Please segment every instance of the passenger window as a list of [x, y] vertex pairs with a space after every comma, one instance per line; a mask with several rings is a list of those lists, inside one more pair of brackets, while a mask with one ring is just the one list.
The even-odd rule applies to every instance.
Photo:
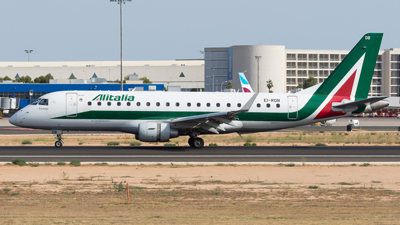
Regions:
[[217, 103], [216, 106], [219, 107], [220, 107], [220, 103]]
[[120, 106], [121, 106], [121, 102], [117, 102], [117, 105]]
[[101, 102], [98, 102], [97, 105], [100, 106], [101, 106]]
[[268, 109], [269, 107], [270, 109], [270, 104], [269, 103], [266, 105]]
[[146, 105], [149, 106], [150, 106], [150, 102], [147, 102]]
[[176, 102], [176, 106], [179, 107], [180, 103], [179, 105], [179, 102]]
[[280, 108], [280, 104], [276, 104], [276, 107], [279, 108]]
[[111, 102], [107, 102], [107, 105], [110, 106], [111, 106]]
[[130, 106], [132, 104], [129, 102], [127, 102], [127, 106]]
[[231, 107], [231, 104], [229, 103], [227, 103], [227, 107]]
[[48, 105], [48, 99], [42, 99], [39, 103], [39, 105]]
[[201, 105], [201, 103], [197, 103], [197, 107], [200, 107]]
[[92, 102], [88, 102], [88, 106], [91, 106], [92, 104]]
[[205, 104], [208, 106], [206, 107], [210, 107], [210, 103]]
[[239, 103], [238, 102], [237, 107], [241, 107], [241, 103]]
[[191, 107], [191, 103], [188, 102], [187, 105], [189, 107]]
[[157, 101], [156, 106], [160, 106], [160, 103], [158, 102]]
[[137, 102], [136, 105], [139, 106], [142, 104], [139, 102]]
[[261, 104], [259, 103], [257, 103], [257, 107], [260, 108], [261, 106]]
[[170, 105], [170, 103], [168, 102], [166, 102], [166, 106], [169, 107]]

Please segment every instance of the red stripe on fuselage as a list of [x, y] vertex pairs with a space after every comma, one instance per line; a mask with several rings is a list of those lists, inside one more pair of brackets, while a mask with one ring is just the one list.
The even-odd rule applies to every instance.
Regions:
[[341, 102], [345, 99], [350, 100], [350, 97], [352, 90], [357, 70], [355, 70], [355, 71], [343, 85], [334, 95], [332, 98], [321, 111], [314, 119], [314, 120], [319, 119], [332, 117], [345, 115], [347, 113], [344, 113], [340, 111], [332, 111], [332, 103], [335, 102]]

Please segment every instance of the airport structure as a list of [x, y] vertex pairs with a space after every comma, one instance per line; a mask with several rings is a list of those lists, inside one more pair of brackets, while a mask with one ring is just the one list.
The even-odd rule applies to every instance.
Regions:
[[[33, 79], [40, 76], [44, 76], [49, 73], [53, 76], [55, 80], [67, 80], [72, 74], [76, 79], [88, 80], [96, 74], [96, 77], [105, 79], [109, 81], [113, 81], [120, 80], [120, 61], [91, 61], [69, 62], [30, 62], [0, 62], [0, 77], [8, 76], [12, 79], [28, 75]], [[190, 91], [194, 89], [204, 89], [204, 60], [181, 60], [159, 61], [123, 61], [123, 77], [134, 74], [141, 78], [146, 77], [155, 84], [163, 84], [166, 86], [179, 86], [182, 91]]]
[[[315, 77], [318, 83], [323, 82], [333, 71], [349, 52], [348, 50], [288, 50], [283, 46], [251, 45], [239, 46], [209, 48], [205, 48], [205, 66], [204, 71], [205, 91], [220, 91], [224, 89], [228, 82], [232, 82], [234, 89], [241, 89], [240, 82], [238, 76], [238, 72], [244, 72], [250, 84], [255, 92], [268, 92], [267, 81], [272, 80], [274, 86], [271, 90], [276, 93], [284, 93], [291, 92], [306, 79], [311, 76]], [[392, 48], [379, 52], [369, 94], [371, 96], [397, 96], [400, 91], [400, 49], [394, 49]]]

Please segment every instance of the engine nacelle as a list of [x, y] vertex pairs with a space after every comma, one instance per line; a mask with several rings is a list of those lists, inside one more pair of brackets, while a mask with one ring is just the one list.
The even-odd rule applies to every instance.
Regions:
[[369, 113], [382, 108], [389, 106], [389, 102], [382, 100], [379, 101], [372, 104], [367, 105], [364, 111], [364, 113]]
[[172, 129], [170, 128], [170, 124], [166, 123], [150, 122], [144, 122], [139, 124], [138, 129], [138, 134], [134, 137], [138, 140], [145, 142], [165, 142], [169, 141], [170, 138], [178, 137], [178, 132], [176, 129]]

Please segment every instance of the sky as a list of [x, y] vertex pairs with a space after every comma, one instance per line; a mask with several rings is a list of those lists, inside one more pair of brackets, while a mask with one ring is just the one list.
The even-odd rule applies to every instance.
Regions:
[[[383, 32], [384, 36], [381, 49], [400, 48], [399, 10], [400, 0], [337, 0], [333, 1], [317, 0], [288, 1], [284, 0], [178, 0], [133, 0], [123, 5], [123, 60], [151, 60], [199, 59], [204, 57], [200, 51], [207, 47], [228, 47], [234, 45], [284, 45], [286, 49], [350, 50], [366, 32]], [[117, 3], [106, 0], [19, 0], [17, 1], [3, 1], [0, 8], [0, 62], [20, 62], [27, 61], [28, 57], [24, 50], [34, 50], [30, 55], [30, 61], [120, 61], [120, 9]]]

